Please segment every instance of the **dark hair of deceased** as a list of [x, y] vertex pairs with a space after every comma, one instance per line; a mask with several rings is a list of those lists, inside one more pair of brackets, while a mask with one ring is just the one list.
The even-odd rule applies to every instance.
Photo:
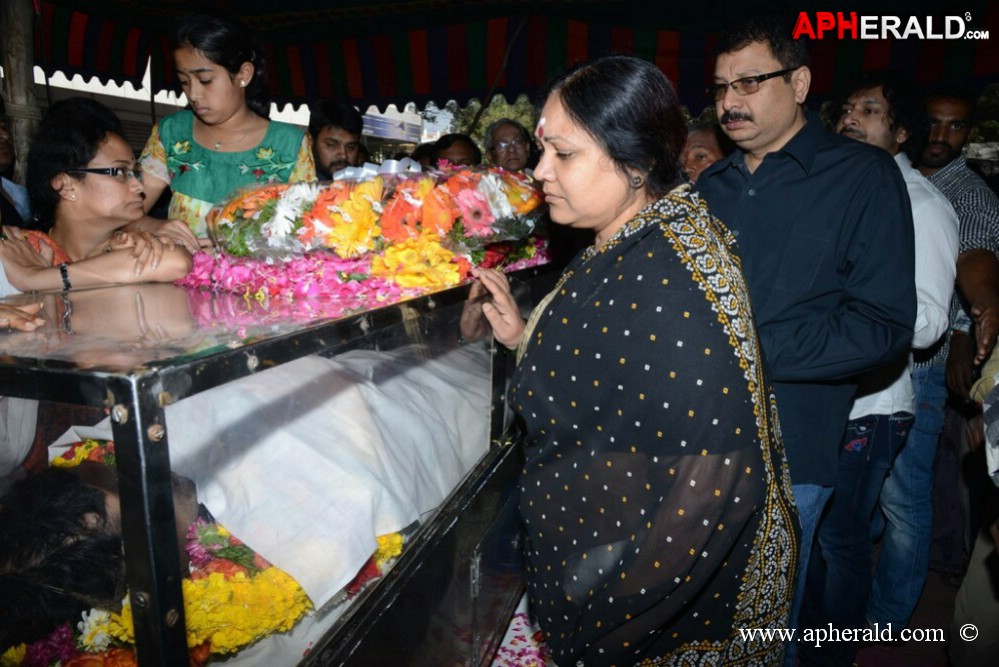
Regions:
[[121, 538], [110, 531], [103, 492], [84, 483], [80, 477], [65, 469], [50, 468], [17, 482], [0, 501], [0, 601], [0, 653], [21, 643], [30, 643], [44, 638], [68, 619], [79, 619], [84, 612], [94, 607], [116, 611], [125, 593], [124, 566]]

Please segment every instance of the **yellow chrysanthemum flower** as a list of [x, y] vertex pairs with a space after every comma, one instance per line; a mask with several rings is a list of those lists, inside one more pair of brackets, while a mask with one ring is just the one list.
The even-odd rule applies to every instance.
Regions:
[[327, 246], [342, 258], [353, 258], [373, 250], [381, 231], [378, 225], [379, 216], [362, 193], [360, 184], [348, 201], [333, 215], [334, 225], [325, 238]]
[[375, 256], [372, 260], [372, 274], [394, 282], [403, 288], [425, 288], [438, 289], [458, 284], [460, 280], [460, 270], [458, 265], [453, 262], [454, 254], [442, 246], [436, 237], [423, 235], [386, 248], [382, 256]]
[[[250, 577], [240, 573], [228, 579], [220, 573], [212, 573], [207, 577], [195, 580], [184, 579], [182, 583], [185, 602], [185, 617], [188, 647], [194, 647], [209, 641], [212, 653], [232, 653], [264, 636], [291, 629], [300, 618], [312, 608], [311, 601], [294, 579], [277, 567], [270, 567]], [[107, 627], [108, 634], [123, 642], [134, 643], [134, 635], [130, 604], [126, 602], [121, 614], [112, 614]]]
[[375, 558], [376, 562], [380, 568], [384, 566], [389, 561], [401, 555], [403, 547], [403, 537], [398, 533], [392, 533], [383, 535], [377, 537], [378, 547], [375, 554]]
[[378, 176], [369, 180], [357, 183], [351, 198], [361, 200], [366, 198], [369, 203], [381, 201], [383, 190], [383, 180], [381, 176]]
[[91, 451], [100, 445], [98, 441], [89, 439], [73, 448], [72, 453], [72, 458], [57, 457], [50, 462], [53, 467], [74, 467], [87, 459]]
[[0, 656], [0, 667], [19, 667], [22, 663], [26, 655], [27, 648], [26, 644], [21, 644], [10, 648]]

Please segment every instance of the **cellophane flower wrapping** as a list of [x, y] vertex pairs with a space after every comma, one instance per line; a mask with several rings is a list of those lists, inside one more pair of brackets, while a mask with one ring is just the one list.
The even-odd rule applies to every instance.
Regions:
[[[458, 284], [473, 266], [498, 266], [537, 257], [537, 264], [545, 260], [544, 243], [532, 236], [541, 213], [542, 196], [533, 179], [523, 174], [479, 167], [437, 170], [414, 174], [380, 175], [359, 180], [266, 185], [243, 189], [209, 214], [209, 230], [218, 250], [214, 255], [196, 256], [194, 271], [182, 284], [204, 286], [263, 297], [335, 297], [348, 292], [355, 298], [369, 287], [381, 295], [397, 290], [398, 298]], [[377, 283], [360, 287], [350, 282]]]

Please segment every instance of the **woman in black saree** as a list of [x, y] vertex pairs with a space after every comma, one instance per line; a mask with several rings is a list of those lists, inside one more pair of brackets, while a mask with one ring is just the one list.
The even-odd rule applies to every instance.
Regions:
[[557, 286], [523, 323], [502, 273], [481, 270], [473, 298], [488, 290], [492, 299], [481, 306], [499, 342], [519, 349], [520, 360], [509, 399], [526, 426], [526, 462], [521, 479], [520, 509], [526, 533], [527, 588], [533, 614], [560, 665], [778, 665], [783, 658], [783, 644], [741, 637], [740, 629], [784, 627], [787, 621], [797, 554], [797, 523], [780, 439], [776, 405], [769, 389], [733, 237], [683, 181], [678, 158], [687, 133], [672, 86], [653, 64], [618, 55], [575, 68], [557, 79], [546, 94], [535, 134], [544, 151], [534, 175], [542, 182], [553, 222], [594, 230], [596, 242], [571, 261]]

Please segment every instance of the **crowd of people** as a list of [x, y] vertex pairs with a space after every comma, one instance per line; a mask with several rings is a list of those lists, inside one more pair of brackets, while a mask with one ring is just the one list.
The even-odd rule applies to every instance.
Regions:
[[[860, 644], [853, 633], [888, 627], [893, 640], [910, 622], [929, 570], [934, 461], [949, 395], [974, 411], [971, 386], [999, 336], [999, 199], [962, 157], [974, 117], [974, 97], [955, 87], [924, 92], [897, 70], [859, 73], [828, 129], [807, 104], [812, 77], [807, 46], [777, 17], [747, 20], [718, 37], [710, 95], [716, 120], [687, 122], [672, 85], [657, 67], [637, 58], [611, 55], [560, 73], [540, 96], [534, 132], [508, 117], [489, 125], [482, 149], [468, 134], [447, 134], [409, 156], [426, 167], [488, 165], [531, 174], [543, 190], [552, 223], [585, 234], [584, 248], [570, 258], [555, 289], [524, 320], [502, 272], [476, 269], [471, 295], [498, 342], [516, 352], [518, 363], [508, 396], [525, 432], [526, 461], [519, 484], [530, 607], [557, 664], [851, 665]], [[190, 108], [161, 119], [136, 160], [113, 113], [81, 97], [52, 105], [31, 145], [25, 191], [5, 177], [0, 257], [4, 292], [69, 289], [110, 282], [172, 281], [189, 271], [192, 252], [208, 244], [205, 215], [233, 189], [258, 182], [328, 179], [365, 162], [361, 113], [346, 101], [313, 103], [307, 131], [269, 119], [263, 52], [237, 22], [191, 16], [178, 28], [173, 59]], [[989, 586], [965, 585], [953, 624], [977, 623], [984, 639], [952, 645], [954, 665], [992, 664], [998, 656], [999, 595]], [[821, 646], [744, 636], [740, 629], [827, 628], [842, 633]], [[42, 323], [38, 307], [0, 305], [0, 325], [30, 331]], [[978, 551], [996, 516], [985, 513], [969, 530], [967, 544]], [[989, 558], [973, 559], [968, 581], [988, 581]], [[968, 437], [972, 447], [993, 446], [973, 419]], [[148, 214], [163, 193], [169, 196], [167, 221]], [[12, 162], [7, 126], [0, 122], [0, 156]], [[17, 559], [0, 554], [0, 577]], [[7, 441], [11, 461], [24, 453]]]

